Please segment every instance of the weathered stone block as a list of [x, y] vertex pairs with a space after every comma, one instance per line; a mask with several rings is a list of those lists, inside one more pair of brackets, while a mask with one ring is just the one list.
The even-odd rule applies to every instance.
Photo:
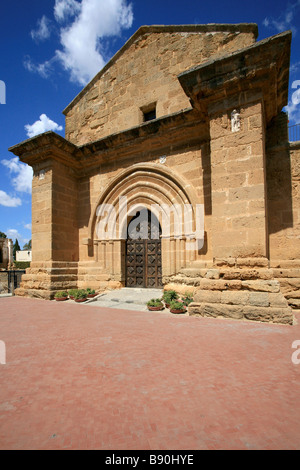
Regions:
[[201, 279], [200, 284], [200, 288], [206, 290], [230, 290], [230, 289], [234, 290], [238, 290], [242, 288], [242, 282], [238, 280], [227, 280], [229, 281], [223, 280], [215, 280]]
[[269, 307], [270, 303], [269, 298], [269, 294], [266, 292], [250, 292], [249, 295], [249, 304], [254, 306], [263, 307]]
[[221, 292], [219, 291], [201, 290], [197, 290], [195, 294], [194, 295], [194, 301], [198, 303], [221, 303]]
[[210, 279], [219, 279], [220, 277], [220, 271], [216, 269], [209, 269], [205, 275], [205, 278]]
[[243, 290], [244, 289], [248, 289], [246, 290], [254, 291], [269, 292], [276, 293], [280, 292], [280, 285], [278, 281], [274, 280], [251, 280], [247, 281], [243, 281], [241, 282]]
[[287, 300], [283, 295], [282, 293], [270, 293], [268, 294], [269, 298], [270, 306], [273, 307], [287, 308], [289, 305], [288, 301]]
[[249, 301], [249, 295], [251, 295], [247, 292], [239, 291], [223, 291], [221, 294], [221, 303], [223, 304], [242, 305], [246, 305]]

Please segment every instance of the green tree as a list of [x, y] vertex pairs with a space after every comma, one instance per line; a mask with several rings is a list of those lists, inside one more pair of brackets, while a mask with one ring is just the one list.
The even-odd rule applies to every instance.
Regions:
[[0, 238], [7, 238], [7, 235], [4, 233], [0, 231]]
[[16, 252], [21, 250], [18, 240], [19, 239], [16, 239], [14, 244], [13, 247], [13, 257], [15, 261], [16, 259]]
[[23, 249], [24, 250], [31, 250], [32, 248], [32, 242], [30, 239], [30, 241], [24, 244]]

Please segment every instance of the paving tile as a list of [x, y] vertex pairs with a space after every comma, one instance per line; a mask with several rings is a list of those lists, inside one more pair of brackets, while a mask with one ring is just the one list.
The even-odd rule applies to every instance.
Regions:
[[150, 312], [64, 303], [60, 303], [14, 297], [0, 299], [0, 339], [6, 343], [7, 365], [0, 365], [0, 449], [96, 449], [119, 450], [268, 449], [300, 449], [300, 365], [294, 365], [291, 360], [293, 341], [300, 339], [299, 313], [297, 325], [287, 326], [218, 319], [173, 316], [164, 312]]

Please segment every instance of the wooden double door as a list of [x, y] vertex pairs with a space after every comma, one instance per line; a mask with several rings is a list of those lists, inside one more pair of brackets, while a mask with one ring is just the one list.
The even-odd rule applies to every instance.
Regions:
[[152, 288], [162, 288], [162, 266], [160, 230], [155, 239], [151, 239], [151, 214], [148, 210], [148, 237], [145, 239], [132, 239], [129, 231], [127, 235], [126, 250], [126, 286], [129, 287]]

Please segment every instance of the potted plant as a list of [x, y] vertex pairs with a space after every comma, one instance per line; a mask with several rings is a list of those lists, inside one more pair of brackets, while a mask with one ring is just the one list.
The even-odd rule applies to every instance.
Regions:
[[75, 295], [78, 290], [79, 289], [70, 289], [68, 292], [68, 294], [70, 299], [74, 300]]
[[162, 298], [165, 303], [166, 307], [169, 308], [170, 306], [171, 301], [176, 300], [179, 298], [179, 297], [175, 290], [169, 290], [165, 291]]
[[186, 308], [183, 302], [176, 300], [172, 300], [170, 306], [170, 312], [176, 314], [186, 313]]
[[76, 291], [74, 298], [75, 302], [79, 303], [84, 302], [87, 300], [87, 295], [88, 295], [86, 291], [82, 289]]
[[161, 300], [162, 299], [151, 299], [151, 300], [147, 302], [147, 304], [148, 310], [152, 311], [156, 311], [163, 310], [164, 308], [164, 306]]
[[68, 300], [68, 293], [65, 291], [60, 291], [56, 292], [54, 297], [56, 301], [64, 301]]
[[88, 298], [93, 298], [97, 296], [98, 295], [95, 291], [95, 290], [88, 288], [86, 290]]
[[188, 293], [185, 293], [184, 297], [181, 298], [181, 300], [186, 307], [188, 307], [189, 304], [193, 302], [193, 298], [192, 294]]

